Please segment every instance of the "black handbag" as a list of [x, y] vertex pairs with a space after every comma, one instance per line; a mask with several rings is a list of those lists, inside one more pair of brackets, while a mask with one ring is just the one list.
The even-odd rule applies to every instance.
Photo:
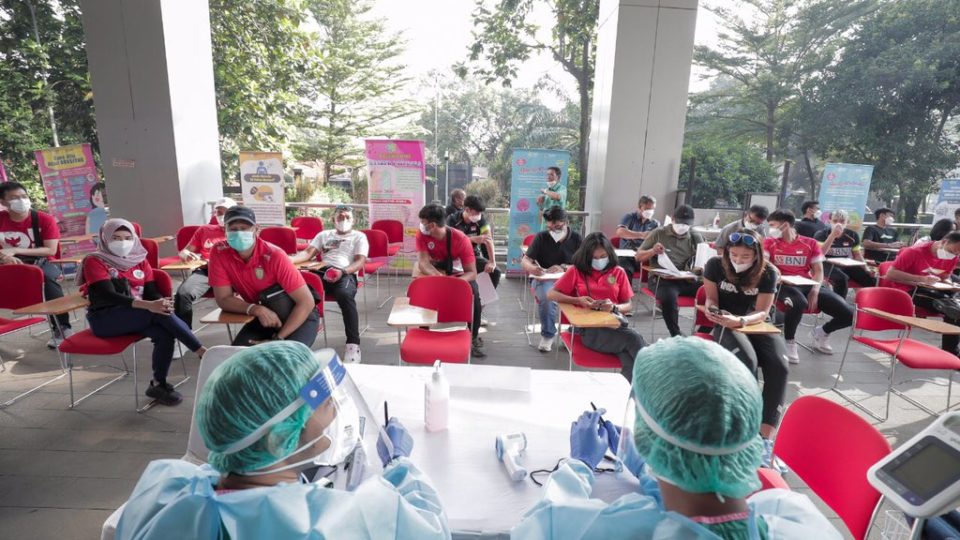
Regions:
[[259, 303], [274, 312], [282, 322], [285, 322], [290, 316], [296, 304], [292, 297], [284, 290], [280, 284], [276, 284], [260, 292]]

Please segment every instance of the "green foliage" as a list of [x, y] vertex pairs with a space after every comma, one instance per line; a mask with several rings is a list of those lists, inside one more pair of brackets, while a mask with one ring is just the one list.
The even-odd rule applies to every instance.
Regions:
[[476, 195], [483, 201], [485, 206], [492, 207], [508, 207], [509, 203], [500, 190], [498, 183], [492, 179], [474, 180], [467, 184], [464, 189], [468, 195]]
[[741, 207], [746, 199], [746, 194], [752, 192], [773, 192], [779, 189], [774, 168], [762, 156], [760, 151], [756, 148], [740, 144], [728, 145], [701, 142], [693, 145], [684, 147], [679, 175], [679, 188], [688, 189], [690, 157], [696, 157], [696, 178], [693, 196], [693, 206], [699, 208], [714, 208], [719, 201], [726, 201], [729, 205]]

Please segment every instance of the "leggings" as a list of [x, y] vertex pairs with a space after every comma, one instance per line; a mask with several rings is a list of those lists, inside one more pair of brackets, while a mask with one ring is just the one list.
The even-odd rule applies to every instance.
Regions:
[[776, 427], [779, 422], [782, 411], [788, 376], [788, 367], [784, 339], [779, 335], [763, 334], [747, 335], [717, 326], [712, 333], [719, 344], [736, 355], [756, 377], [758, 368], [763, 374], [764, 382], [762, 390], [762, 423]]
[[[804, 311], [808, 308], [807, 295], [813, 286], [798, 287], [787, 285], [782, 285], [778, 297], [779, 301], [785, 304], [784, 321], [784, 338], [789, 341], [795, 339], [796, 331], [800, 324]], [[827, 288], [821, 288], [818, 297], [818, 309], [831, 317], [830, 321], [823, 326], [823, 330], [828, 334], [851, 325], [854, 313], [853, 308], [841, 297]]]
[[621, 327], [619, 328], [588, 328], [582, 329], [581, 334], [583, 345], [592, 350], [603, 353], [614, 354], [618, 357], [622, 365], [621, 372], [628, 381], [632, 383], [632, 373], [637, 353], [647, 344], [640, 333], [630, 327]]

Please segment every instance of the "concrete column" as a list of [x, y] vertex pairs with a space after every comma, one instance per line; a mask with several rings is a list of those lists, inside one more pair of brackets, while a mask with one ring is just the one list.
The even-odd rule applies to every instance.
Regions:
[[[683, 140], [689, 78], [690, 74], [698, 0], [601, 0], [588, 172], [588, 184], [585, 209], [592, 214], [588, 229], [612, 233], [624, 214], [635, 209], [640, 194], [654, 195], [658, 201], [657, 219], [673, 209]], [[697, 216], [698, 224], [704, 216]]]
[[103, 168], [108, 190], [111, 215], [140, 222], [145, 236], [173, 234], [183, 225], [204, 223], [209, 219], [204, 202], [222, 197], [222, 189], [208, 3], [200, 0], [81, 0], [81, 6]]

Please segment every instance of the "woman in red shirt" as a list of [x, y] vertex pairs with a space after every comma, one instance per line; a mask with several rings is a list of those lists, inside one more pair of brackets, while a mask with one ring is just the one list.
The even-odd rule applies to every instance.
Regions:
[[166, 380], [177, 339], [201, 358], [206, 350], [184, 322], [173, 316], [173, 301], [160, 295], [156, 287], [152, 268], [146, 260], [147, 253], [130, 222], [122, 219], [108, 219], [99, 230], [99, 249], [83, 259], [77, 281], [89, 302], [87, 317], [92, 333], [99, 337], [112, 337], [138, 333], [151, 339], [155, 345], [152, 358], [153, 378], [145, 394], [165, 405], [177, 405], [183, 398]]
[[[548, 293], [547, 298], [552, 301], [577, 305], [585, 308], [609, 312], [619, 315], [631, 312], [632, 306], [630, 300], [633, 295], [629, 277], [617, 263], [617, 257], [611, 243], [603, 233], [596, 232], [588, 235], [573, 256], [571, 265]], [[637, 354], [646, 344], [642, 336], [623, 321], [620, 328], [589, 328], [579, 329], [583, 343], [588, 348], [598, 352], [617, 355], [622, 365], [621, 372], [628, 381], [632, 381], [633, 366]]]

